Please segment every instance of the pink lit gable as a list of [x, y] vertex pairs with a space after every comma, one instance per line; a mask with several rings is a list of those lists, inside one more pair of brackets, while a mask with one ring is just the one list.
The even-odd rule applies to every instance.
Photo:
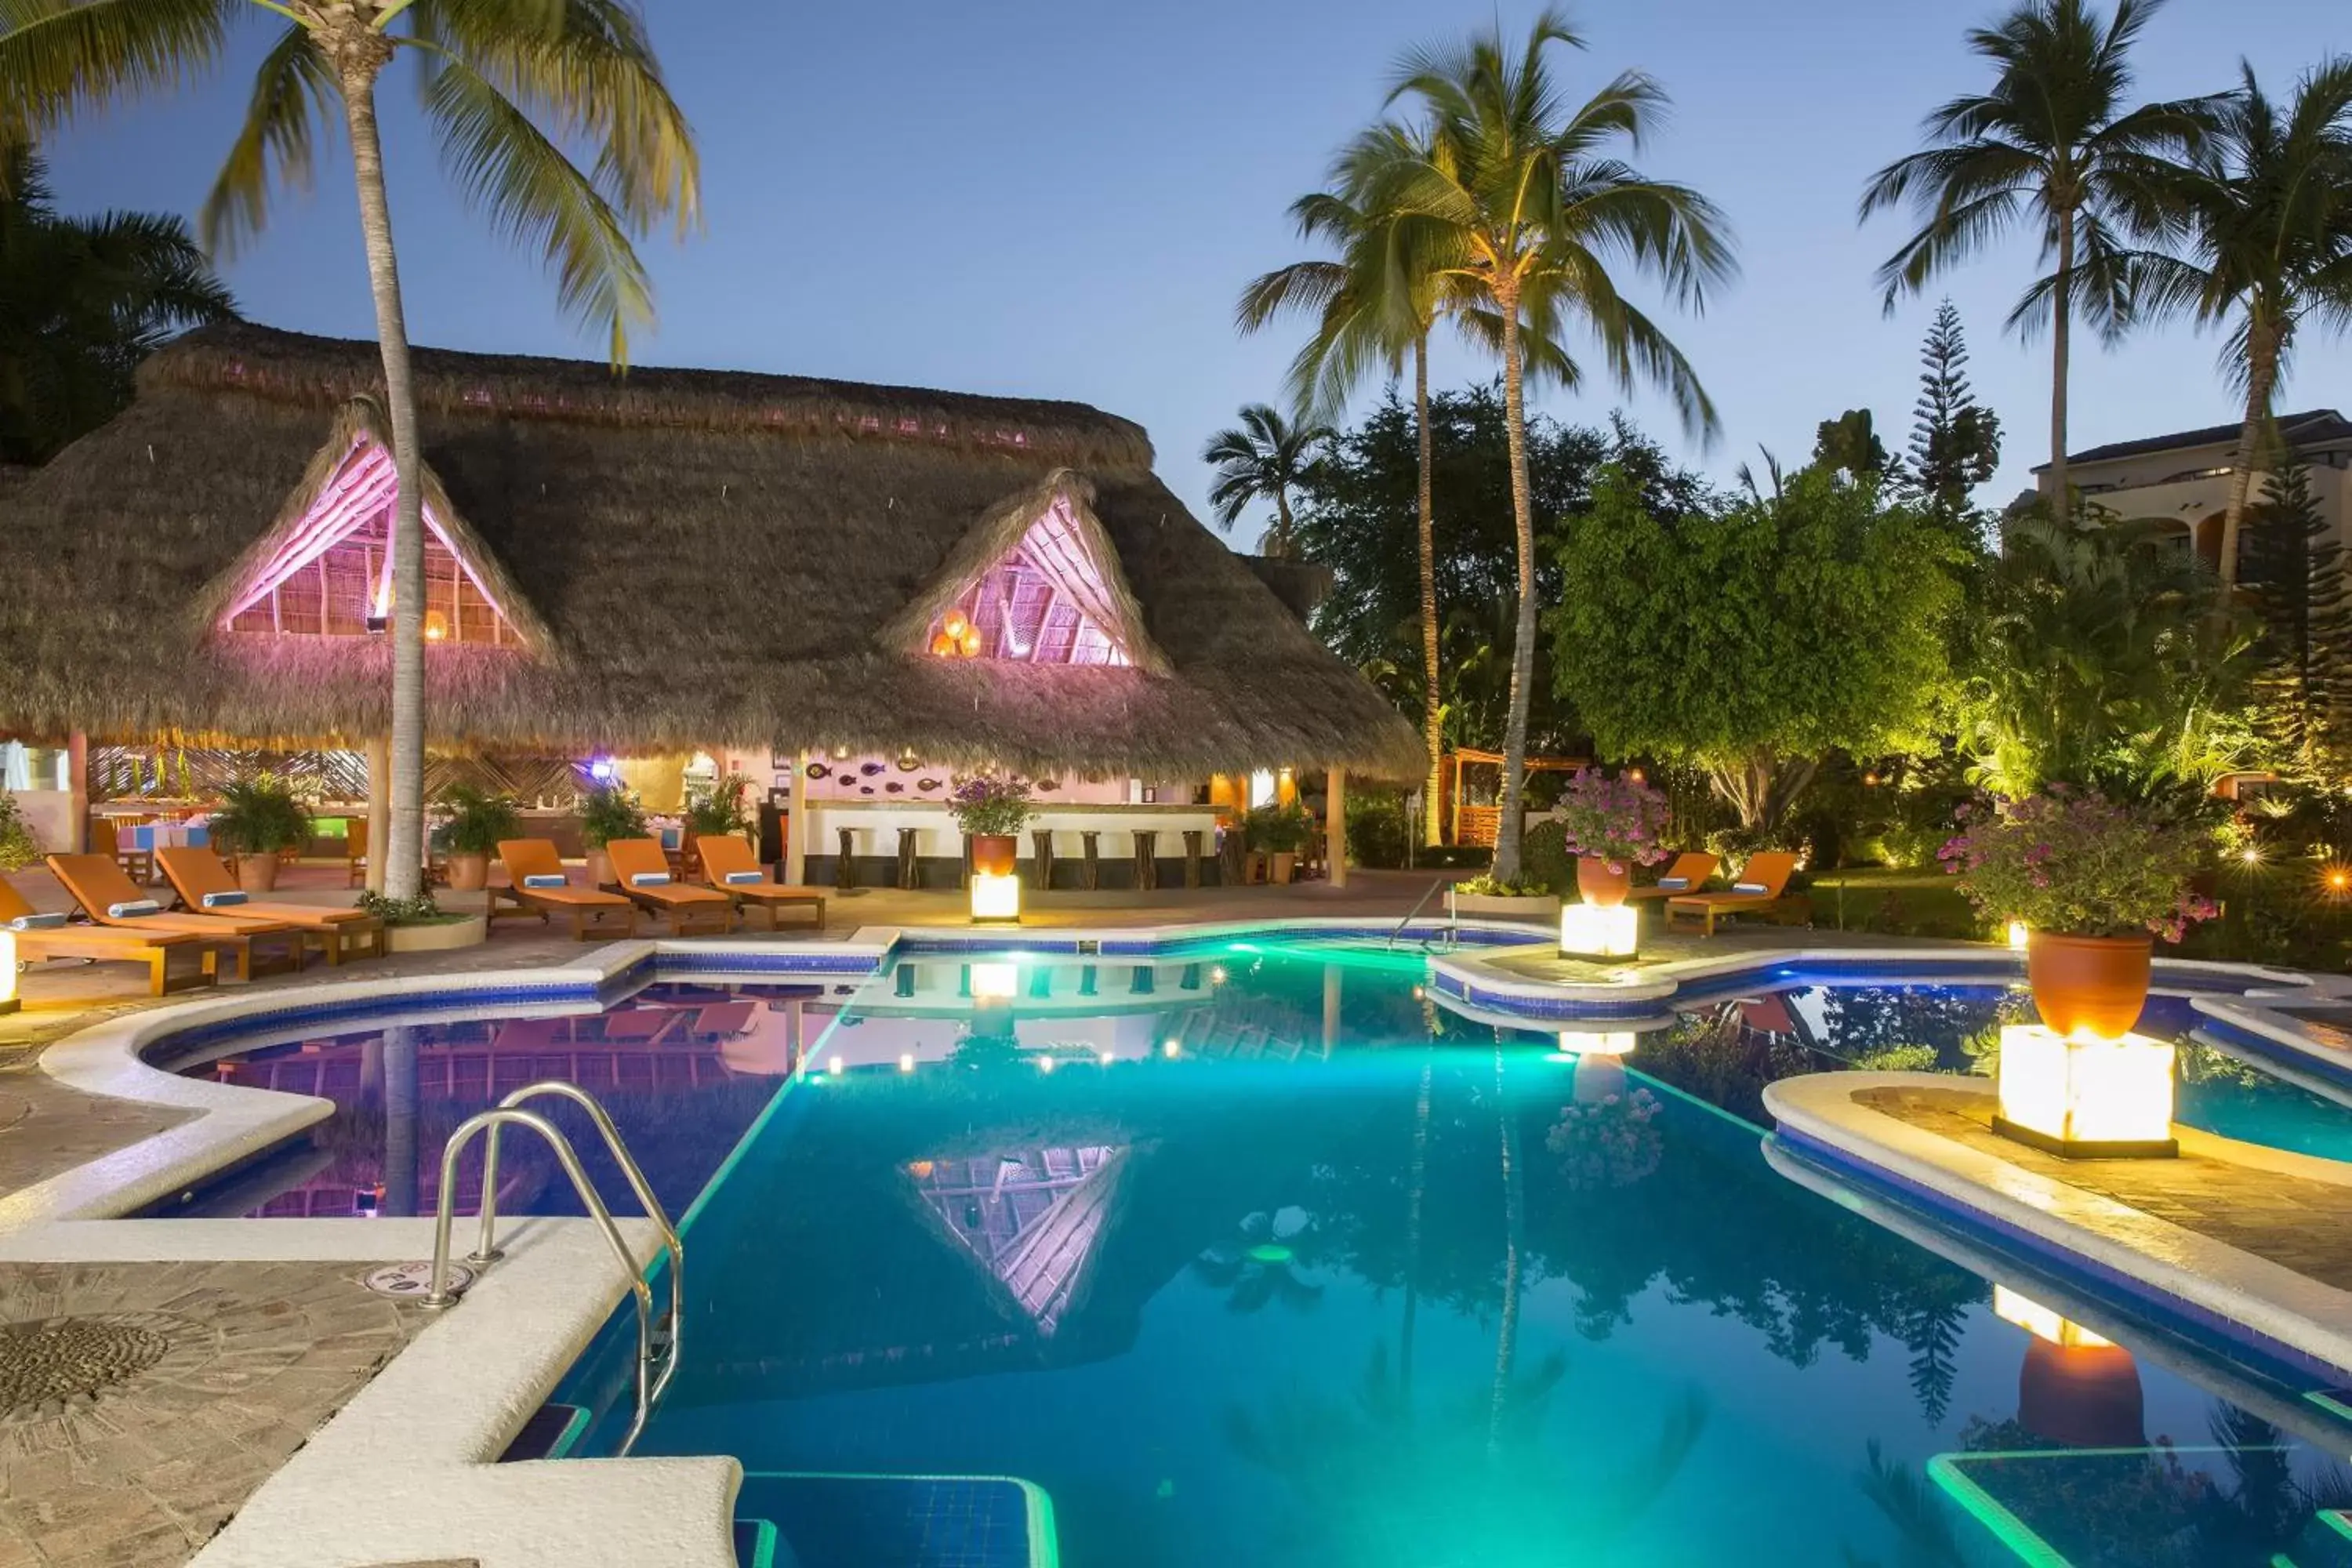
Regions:
[[[392, 593], [389, 540], [397, 486], [391, 451], [371, 437], [362, 435], [306, 510], [280, 526], [248, 555], [222, 623], [233, 632], [281, 636], [364, 636], [369, 618], [389, 615]], [[428, 499], [425, 508], [425, 631], [430, 641], [520, 647], [525, 643], [479, 569], [453, 539], [450, 526]]]
[[976, 657], [1065, 665], [1126, 666], [1133, 664], [1133, 637], [1108, 585], [1108, 576], [1065, 496], [1040, 513], [1014, 546], [971, 584], [931, 626], [936, 638], [957, 614], [979, 633]]

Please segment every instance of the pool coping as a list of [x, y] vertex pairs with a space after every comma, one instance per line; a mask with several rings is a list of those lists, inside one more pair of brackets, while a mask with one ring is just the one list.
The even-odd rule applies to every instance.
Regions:
[[[487, 971], [347, 979], [189, 1000], [91, 1024], [47, 1047], [41, 1070], [86, 1093], [195, 1113], [173, 1127], [0, 1199], [0, 1261], [297, 1256], [383, 1262], [429, 1254], [430, 1220], [143, 1220], [132, 1227], [110, 1223], [298, 1134], [333, 1113], [326, 1099], [180, 1077], [148, 1059], [168, 1041], [371, 1017], [422, 997], [462, 1015], [600, 1005], [614, 991], [663, 975], [828, 981], [847, 993], [898, 952], [1018, 952], [1109, 959], [1166, 957], [1270, 935], [1469, 940], [1475, 946], [1427, 954], [1432, 974], [1456, 978], [1463, 994], [1436, 999], [1509, 1026], [1546, 1029], [1577, 1018], [1617, 1021], [1628, 1002], [1656, 1016], [1675, 994], [1868, 963], [1886, 970], [1889, 984], [2016, 973], [2016, 955], [1975, 944], [1889, 949], [1773, 947], [1653, 966], [1639, 987], [1545, 981], [1500, 972], [1476, 947], [1530, 946], [1551, 940], [1549, 930], [1498, 921], [1381, 921], [1321, 917], [1172, 926], [1012, 930], [865, 927], [845, 942], [638, 939], [589, 949], [569, 963]], [[264, 1485], [194, 1561], [205, 1568], [321, 1568], [440, 1557], [542, 1561], [554, 1531], [579, 1568], [661, 1561], [689, 1568], [730, 1568], [728, 1532], [740, 1468], [731, 1458], [592, 1460], [489, 1465], [621, 1301], [627, 1284], [587, 1220], [516, 1221], [515, 1235], [542, 1238], [490, 1271], [454, 1311], [426, 1329]], [[2319, 978], [2244, 966], [2158, 962], [2158, 978], [2200, 994], [2234, 981], [2237, 993], [2322, 994]], [[653, 1252], [643, 1226], [624, 1221], [642, 1258]], [[655, 1543], [643, 1532], [649, 1521], [677, 1528]], [[415, 1446], [421, 1425], [435, 1434], [428, 1450]]]

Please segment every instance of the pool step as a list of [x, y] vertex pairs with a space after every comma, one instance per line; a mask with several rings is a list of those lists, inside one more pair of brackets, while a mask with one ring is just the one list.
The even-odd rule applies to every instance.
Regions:
[[[739, 1562], [756, 1568], [1046, 1568], [1059, 1560], [1051, 1504], [1043, 1489], [1018, 1479], [982, 1477], [910, 1477], [750, 1472], [738, 1494], [737, 1544]], [[774, 1542], [770, 1558], [756, 1558], [748, 1552], [746, 1529], [772, 1521]]]
[[584, 1406], [550, 1401], [534, 1412], [499, 1458], [503, 1463], [564, 1458], [589, 1424], [589, 1412]]
[[776, 1526], [769, 1520], [738, 1517], [733, 1525], [734, 1549], [739, 1568], [786, 1568], [779, 1560], [779, 1533]]

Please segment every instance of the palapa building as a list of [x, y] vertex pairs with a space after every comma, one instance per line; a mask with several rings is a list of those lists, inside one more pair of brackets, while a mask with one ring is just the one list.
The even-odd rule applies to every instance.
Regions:
[[[1049, 807], [1080, 815], [1200, 806], [1211, 778], [1334, 769], [1410, 779], [1423, 767], [1417, 735], [1378, 692], [1318, 643], [1248, 560], [1225, 549], [1157, 479], [1140, 427], [1083, 405], [721, 372], [635, 369], [618, 378], [599, 363], [415, 351], [425, 467], [428, 746], [524, 778], [523, 761], [700, 757], [806, 799], [793, 854], [893, 857], [889, 833], [942, 797], [956, 769], [998, 767], [1034, 777]], [[388, 526], [394, 492], [375, 346], [236, 324], [188, 334], [142, 365], [133, 406], [7, 492], [0, 578], [0, 736], [72, 749], [79, 789], [102, 798], [152, 784], [139, 758], [160, 746], [206, 755], [298, 752], [358, 772], [390, 724]]]

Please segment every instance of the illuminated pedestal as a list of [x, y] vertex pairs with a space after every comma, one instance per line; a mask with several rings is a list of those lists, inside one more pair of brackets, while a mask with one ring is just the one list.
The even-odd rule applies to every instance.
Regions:
[[2068, 1158], [2169, 1157], [2179, 1152], [2172, 1132], [2174, 1047], [2135, 1034], [2117, 1039], [2060, 1036], [2041, 1025], [2011, 1025], [2001, 1029], [1998, 1075], [1999, 1111], [1993, 1121], [1995, 1131], [2034, 1147]]
[[1638, 1043], [1638, 1035], [1633, 1031], [1616, 1031], [1601, 1032], [1569, 1030], [1559, 1033], [1559, 1054], [1566, 1057], [1598, 1056], [1617, 1056], [1630, 1053]]
[[1021, 884], [1017, 874], [974, 871], [970, 879], [970, 903], [971, 918], [975, 921], [1018, 922], [1021, 910]]
[[1565, 957], [1593, 959], [1632, 958], [1637, 954], [1639, 911], [1634, 905], [1600, 906], [1584, 901], [1562, 906], [1559, 952]]
[[15, 931], [0, 926], [0, 1015], [16, 1012], [20, 1005], [17, 994], [17, 944]]

